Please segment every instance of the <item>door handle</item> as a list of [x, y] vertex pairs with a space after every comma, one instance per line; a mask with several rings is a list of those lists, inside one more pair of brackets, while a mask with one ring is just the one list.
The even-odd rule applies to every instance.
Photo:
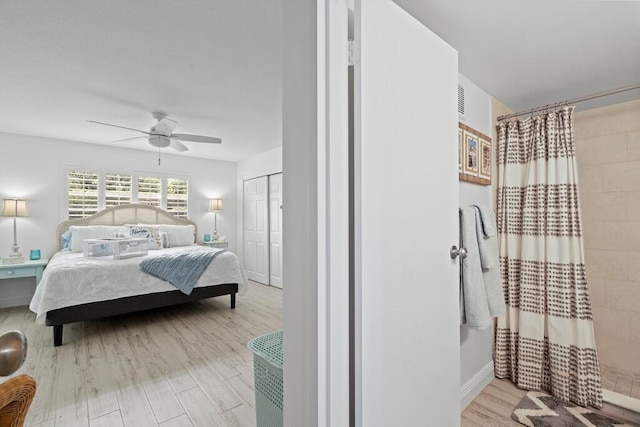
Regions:
[[467, 250], [466, 249], [462, 247], [458, 249], [455, 245], [451, 247], [450, 251], [450, 255], [451, 259], [456, 259], [459, 255], [460, 259], [462, 259], [466, 258], [467, 254]]

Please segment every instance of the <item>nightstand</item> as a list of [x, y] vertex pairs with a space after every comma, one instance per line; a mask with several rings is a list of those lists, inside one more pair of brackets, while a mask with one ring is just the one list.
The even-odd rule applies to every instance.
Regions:
[[222, 248], [227, 249], [228, 247], [228, 241], [210, 241], [208, 242], [202, 242], [202, 245], [210, 247], [218, 248]]
[[41, 280], [43, 271], [48, 262], [48, 259], [43, 259], [39, 260], [27, 260], [23, 263], [17, 264], [0, 264], [0, 279], [7, 279], [27, 277], [34, 277], [37, 285]]

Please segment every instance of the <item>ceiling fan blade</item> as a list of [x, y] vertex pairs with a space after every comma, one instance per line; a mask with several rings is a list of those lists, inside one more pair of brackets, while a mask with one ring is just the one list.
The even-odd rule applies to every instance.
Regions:
[[112, 143], [116, 143], [130, 141], [138, 139], [147, 139], [147, 137], [145, 136], [137, 136], [135, 137], [118, 140], [112, 141]]
[[150, 135], [150, 133], [146, 131], [141, 130], [127, 127], [111, 124], [97, 121], [89, 120], [86, 121], [88, 122], [103, 125], [119, 128], [135, 131], [140, 132], [145, 134]]
[[172, 134], [170, 138], [175, 138], [184, 141], [196, 142], [207, 143], [222, 143], [222, 140], [219, 138], [204, 136], [200, 135], [182, 134]]
[[174, 138], [171, 138], [170, 143], [170, 147], [180, 152], [188, 151], [188, 147], [181, 143], [181, 142]]
[[159, 122], [151, 129], [152, 133], [156, 133], [168, 136], [174, 131], [177, 126], [177, 122], [167, 117], [164, 117], [157, 121]]

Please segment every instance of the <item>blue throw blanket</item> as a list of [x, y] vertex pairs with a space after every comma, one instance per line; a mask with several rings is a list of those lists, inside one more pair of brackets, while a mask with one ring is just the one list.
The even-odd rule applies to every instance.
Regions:
[[196, 283], [204, 272], [207, 267], [216, 256], [227, 251], [223, 249], [200, 248], [186, 251], [160, 255], [159, 256], [145, 259], [140, 264], [141, 269], [145, 272], [169, 282], [186, 295], [190, 295]]

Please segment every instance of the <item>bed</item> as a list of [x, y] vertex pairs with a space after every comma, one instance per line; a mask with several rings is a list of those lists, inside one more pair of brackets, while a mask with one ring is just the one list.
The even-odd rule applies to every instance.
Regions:
[[[221, 296], [229, 295], [231, 308], [235, 308], [236, 294], [246, 292], [248, 285], [247, 276], [237, 256], [231, 252], [223, 251], [212, 260], [196, 283], [190, 295], [183, 293], [168, 282], [141, 271], [139, 264], [142, 260], [169, 254], [177, 251], [206, 250], [194, 244], [198, 229], [193, 221], [176, 217], [161, 209], [141, 204], [128, 204], [107, 208], [89, 217], [68, 220], [60, 224], [56, 229], [57, 252], [50, 260], [37, 287], [29, 308], [36, 313], [36, 322], [53, 327], [54, 346], [61, 346], [64, 324], [135, 312]], [[112, 257], [85, 257], [82, 251], [77, 250], [82, 241], [80, 239], [87, 230], [96, 230], [104, 226], [109, 230], [127, 224], [148, 224], [160, 229], [181, 229], [182, 239], [180, 246], [149, 250], [147, 256], [116, 260]], [[77, 238], [75, 244], [68, 249], [62, 249], [63, 241], [60, 237], [69, 232]], [[185, 226], [194, 234], [190, 242], [184, 241]], [[176, 234], [176, 244], [181, 237]]]

